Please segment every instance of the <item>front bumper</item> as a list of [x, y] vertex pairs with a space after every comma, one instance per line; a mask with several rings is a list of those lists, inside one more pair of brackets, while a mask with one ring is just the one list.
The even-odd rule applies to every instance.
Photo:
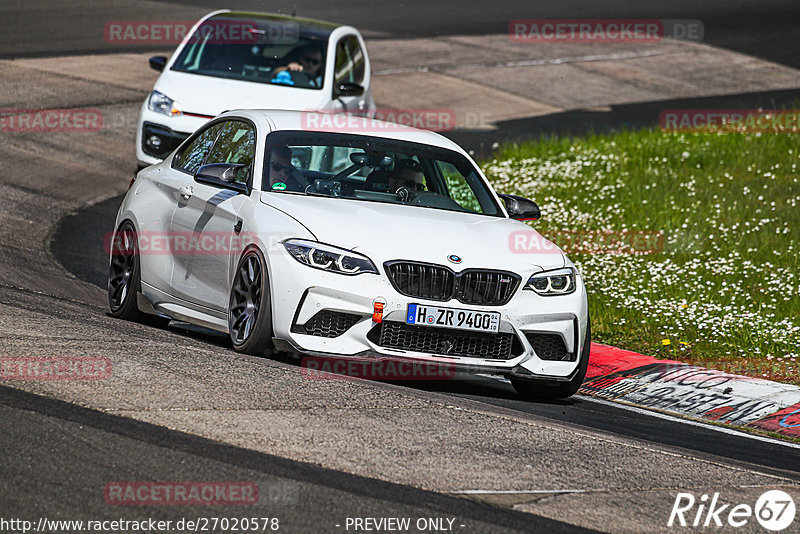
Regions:
[[[577, 290], [568, 296], [542, 297], [531, 291], [518, 288], [508, 303], [502, 306], [474, 306], [455, 301], [438, 302], [402, 295], [393, 288], [382, 267], [378, 266], [380, 273], [349, 276], [326, 272], [300, 264], [286, 253], [281, 244], [270, 247], [268, 258], [272, 295], [274, 340], [278, 349], [291, 350], [305, 355], [365, 358], [386, 358], [443, 363], [460, 371], [487, 373], [560, 381], [570, 379], [577, 371], [588, 323], [588, 308], [584, 284], [579, 276]], [[406, 327], [405, 320], [407, 306], [412, 303], [471, 310], [501, 312], [500, 334], [479, 334], [483, 337], [502, 335], [513, 341], [506, 357], [486, 356], [478, 351], [471, 356], [456, 355], [431, 349], [431, 343], [411, 343], [414, 347], [425, 346], [427, 350], [408, 350], [401, 348], [402, 342], [388, 347], [382, 334], [385, 323], [391, 323], [393, 332], [401, 330], [411, 336], [421, 335], [430, 342], [432, 328], [424, 326]], [[563, 343], [564, 350], [571, 355], [570, 360], [556, 360], [543, 358], [532, 345], [542, 336]], [[444, 329], [445, 348], [458, 345], [462, 330]], [[382, 324], [376, 324], [372, 318], [375, 301], [385, 302]], [[319, 323], [320, 312], [327, 312], [327, 317], [347, 317], [331, 330], [330, 321]], [[520, 273], [525, 281], [531, 273]], [[315, 328], [305, 328], [312, 323]]]
[[186, 115], [171, 117], [148, 110], [146, 101], [140, 110], [137, 128], [136, 145], [136, 153], [137, 161], [140, 166], [147, 166], [160, 162], [170, 154], [189, 136], [209, 120], [209, 118]]

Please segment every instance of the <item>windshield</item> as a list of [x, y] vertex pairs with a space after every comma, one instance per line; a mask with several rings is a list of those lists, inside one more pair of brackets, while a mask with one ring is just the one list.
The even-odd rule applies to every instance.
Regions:
[[501, 216], [501, 212], [494, 200], [492, 194], [472, 164], [462, 155], [453, 151], [421, 144], [383, 138], [345, 134], [297, 132], [276, 132], [267, 137], [263, 190], [278, 193], [321, 195], [336, 199], [347, 199], [407, 205], [462, 212]]
[[223, 78], [270, 84], [283, 85], [306, 89], [321, 89], [323, 82], [327, 39], [326, 35], [301, 32], [297, 23], [290, 21], [213, 17], [199, 26], [189, 39], [172, 68], [176, 71]]

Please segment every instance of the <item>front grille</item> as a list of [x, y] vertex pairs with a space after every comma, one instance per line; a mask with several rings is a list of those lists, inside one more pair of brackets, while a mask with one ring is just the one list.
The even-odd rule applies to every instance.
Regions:
[[390, 281], [395, 289], [405, 296], [444, 301], [454, 298], [465, 304], [497, 306], [506, 304], [511, 298], [519, 285], [521, 278], [513, 273], [504, 271], [469, 269], [457, 274], [447, 267], [416, 262], [397, 261], [385, 263], [385, 267]]
[[372, 329], [368, 337], [379, 346], [384, 347], [431, 354], [501, 360], [513, 359], [515, 350], [521, 353], [521, 347], [513, 334], [509, 333], [479, 333], [440, 328], [415, 326], [397, 322], [385, 321]]
[[296, 325], [291, 331], [320, 337], [333, 338], [337, 337], [341, 335], [357, 323], [361, 319], [360, 315], [346, 313], [329, 310], [323, 310], [316, 314], [303, 325]]
[[479, 305], [502, 305], [508, 302], [516, 289], [521, 278], [512, 273], [497, 271], [466, 270], [459, 275], [457, 284], [456, 297], [460, 302]]
[[451, 299], [454, 291], [455, 273], [446, 267], [419, 263], [405, 262], [387, 263], [386, 269], [393, 286], [403, 295], [442, 301]]
[[526, 337], [539, 358], [543, 360], [554, 361], [574, 361], [574, 354], [567, 351], [563, 338], [557, 334], [527, 333]]

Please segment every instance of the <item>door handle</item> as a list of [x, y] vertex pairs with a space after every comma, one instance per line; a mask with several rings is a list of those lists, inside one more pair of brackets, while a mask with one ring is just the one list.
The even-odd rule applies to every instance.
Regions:
[[193, 194], [193, 188], [190, 186], [184, 186], [180, 188], [179, 192], [181, 196], [185, 199], [189, 199]]

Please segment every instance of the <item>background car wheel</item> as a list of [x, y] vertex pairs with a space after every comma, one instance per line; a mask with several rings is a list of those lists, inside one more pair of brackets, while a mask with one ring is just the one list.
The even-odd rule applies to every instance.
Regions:
[[511, 381], [514, 388], [521, 396], [527, 399], [560, 399], [567, 398], [575, 394], [580, 387], [587, 372], [591, 341], [591, 330], [590, 323], [587, 321], [587, 329], [580, 360], [578, 372], [574, 378], [568, 382], [555, 386], [540, 383], [534, 380], [530, 380], [511, 378]]
[[120, 226], [111, 242], [111, 257], [109, 267], [108, 288], [108, 297], [111, 316], [127, 320], [143, 322], [153, 326], [164, 327], [170, 322], [169, 318], [142, 313], [139, 309], [137, 302], [141, 278], [138, 245], [135, 228], [129, 220]]
[[257, 249], [250, 249], [240, 259], [234, 278], [229, 301], [228, 321], [230, 337], [235, 350], [248, 354], [259, 355], [272, 353], [272, 329], [269, 286], [264, 258]]

